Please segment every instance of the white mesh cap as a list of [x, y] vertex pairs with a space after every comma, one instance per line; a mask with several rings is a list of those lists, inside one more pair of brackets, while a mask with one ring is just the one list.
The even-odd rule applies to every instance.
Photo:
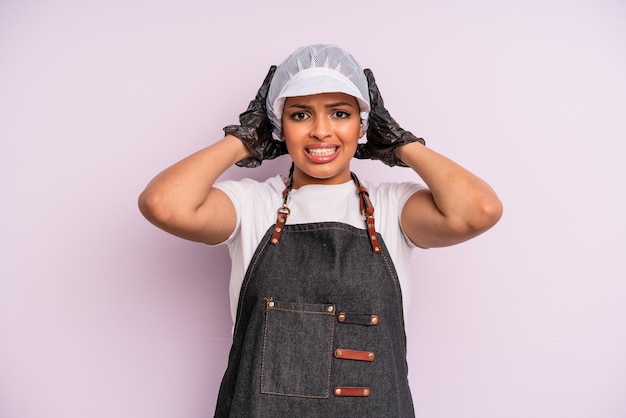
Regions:
[[270, 85], [266, 102], [268, 115], [273, 127], [273, 135], [275, 139], [281, 140], [280, 135], [282, 131], [282, 115], [285, 99], [289, 97], [310, 95], [324, 93], [338, 92], [348, 94], [356, 98], [360, 108], [360, 114], [365, 131], [367, 127], [367, 120], [370, 108], [368, 85], [367, 80], [360, 65], [351, 55], [336, 45], [315, 44], [302, 47], [298, 49], [284, 60], [277, 68]]

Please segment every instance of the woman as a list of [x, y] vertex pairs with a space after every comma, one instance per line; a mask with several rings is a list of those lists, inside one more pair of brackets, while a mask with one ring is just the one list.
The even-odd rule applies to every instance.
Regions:
[[[386, 110], [371, 70], [363, 70], [350, 54], [333, 45], [310, 45], [297, 50], [277, 67], [272, 66], [256, 97], [240, 117], [240, 125], [225, 127], [225, 138], [168, 168], [153, 179], [139, 198], [142, 214], [155, 225], [177, 236], [209, 244], [228, 243], [232, 260], [231, 301], [235, 327], [229, 362], [219, 394], [216, 416], [342, 416], [403, 417], [414, 416], [407, 376], [404, 312], [401, 289], [409, 284], [409, 257], [412, 249], [454, 245], [476, 236], [493, 226], [501, 218], [502, 206], [494, 191], [482, 180], [449, 159], [424, 146], [424, 141], [401, 128]], [[379, 160], [388, 165], [409, 166], [426, 183], [388, 183], [365, 188], [349, 167], [354, 156]], [[248, 180], [215, 182], [232, 164], [253, 167], [287, 152], [294, 162], [288, 178], [277, 176], [262, 182]]]

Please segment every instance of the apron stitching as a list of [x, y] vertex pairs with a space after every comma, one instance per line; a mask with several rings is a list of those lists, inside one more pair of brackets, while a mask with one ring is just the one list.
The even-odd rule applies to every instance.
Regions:
[[396, 295], [396, 297], [398, 304], [398, 309], [400, 314], [400, 318], [404, 318], [404, 314], [402, 304], [402, 299], [400, 294], [398, 281], [396, 277], [393, 273], [393, 269], [391, 267], [385, 254], [386, 253], [382, 253], [385, 264], [390, 274]]
[[263, 352], [261, 366], [261, 370], [260, 389], [261, 393], [264, 393], [263, 389], [264, 375], [265, 357], [267, 338], [267, 330], [269, 326], [268, 315], [269, 306], [266, 303], [265, 312], [265, 321], [263, 341]]
[[333, 309], [333, 320], [331, 326], [331, 338], [329, 350], [328, 365], [327, 381], [326, 394], [326, 398], [330, 397], [329, 391], [331, 382], [332, 360], [332, 354], [334, 345], [335, 325], [335, 317], [336, 309]]
[[326, 395], [313, 395], [295, 394], [263, 390], [263, 383], [265, 364], [265, 356], [267, 341], [267, 330], [269, 326], [268, 314], [270, 308], [266, 303], [265, 312], [266, 316], [264, 329], [263, 346], [263, 352], [261, 365], [260, 392], [264, 394], [287, 396], [296, 397], [316, 399], [328, 399], [329, 397], [330, 380], [332, 364], [332, 355], [334, 343], [334, 336], [335, 322], [334, 320], [336, 309], [333, 309], [333, 313], [301, 310], [278, 308], [272, 308], [273, 310], [286, 312], [303, 313], [325, 315], [330, 315], [334, 318], [331, 322], [329, 354], [328, 359], [327, 378]]
[[[254, 259], [252, 264], [250, 266], [249, 270], [244, 279], [245, 286], [241, 289], [239, 298], [242, 302], [248, 287], [251, 280], [252, 274], [257, 263], [261, 256], [264, 252], [267, 246], [267, 242], [266, 240], [263, 246]], [[239, 311], [237, 316], [236, 325], [235, 329], [233, 333], [233, 338], [237, 334], [238, 328], [243, 310], [243, 303], [239, 303]]]
[[294, 394], [290, 394], [278, 392], [274, 392], [266, 391], [261, 393], [271, 395], [276, 395], [290, 397], [304, 398], [313, 399], [328, 399], [329, 397], [328, 395], [324, 396], [304, 395]]
[[286, 312], [301, 313], [313, 314], [322, 315], [333, 315], [333, 314], [326, 312], [311, 311], [305, 310], [290, 309], [280, 308], [272, 308], [273, 310], [278, 311]]
[[[385, 265], [390, 274], [391, 280], [393, 284], [393, 288], [396, 294], [396, 300], [398, 303], [398, 311], [400, 318], [404, 318], [404, 311], [402, 307], [402, 298], [400, 289], [400, 285], [397, 277], [393, 273], [394, 269], [392, 269], [386, 256], [384, 252], [382, 254]], [[404, 335], [406, 335], [406, 330], [404, 326], [404, 319], [400, 322], [400, 326]], [[406, 354], [406, 336], [405, 341], [404, 351]]]
[[350, 229], [339, 227], [319, 227], [321, 228], [309, 229], [304, 231], [302, 230], [287, 230], [287, 229], [283, 232], [289, 233], [310, 232], [315, 231], [334, 230], [338, 230], [347, 232], [351, 233], [356, 236], [360, 237], [364, 237], [367, 236], [366, 231], [364, 230], [358, 230], [364, 232], [357, 232]]

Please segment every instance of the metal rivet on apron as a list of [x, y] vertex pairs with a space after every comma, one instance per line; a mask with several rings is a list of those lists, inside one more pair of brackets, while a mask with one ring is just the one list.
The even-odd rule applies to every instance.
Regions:
[[374, 315], [373, 315], [371, 319], [371, 324], [373, 325], [377, 325], [379, 321], [379, 317]]
[[272, 243], [276, 244], [278, 241], [278, 239], [274, 239], [276, 238], [272, 239]]
[[328, 306], [327, 309], [328, 312], [332, 312], [334, 311], [334, 307], [332, 306]]
[[340, 313], [338, 316], [338, 321], [340, 322], [344, 322], [346, 317], [345, 313]]
[[369, 359], [374, 360], [375, 356], [374, 353], [369, 353], [368, 356]]
[[275, 305], [274, 301], [268, 301], [268, 306], [271, 308], [275, 306]]
[[364, 389], [363, 391], [363, 395], [367, 396], [369, 395], [369, 391], [368, 389]]
[[342, 351], [338, 350], [336, 350], [335, 353], [336, 357], [341, 357], [343, 355]]
[[379, 247], [375, 247], [375, 251], [378, 251], [376, 252], [380, 251], [380, 248]]
[[281, 228], [275, 228], [276, 233], [277, 232], [281, 232]]
[[277, 219], [281, 222], [285, 222], [285, 218], [284, 217], [280, 217]]
[[335, 395], [341, 395], [342, 391], [340, 388], [336, 388], [335, 391]]
[[375, 240], [378, 238], [374, 235], [371, 235], [370, 238], [371, 240]]

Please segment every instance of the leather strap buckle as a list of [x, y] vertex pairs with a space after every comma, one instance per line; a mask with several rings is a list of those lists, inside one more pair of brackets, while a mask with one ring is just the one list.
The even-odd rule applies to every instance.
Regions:
[[374, 208], [369, 198], [369, 194], [366, 188], [362, 186], [356, 175], [351, 172], [351, 176], [357, 187], [357, 192], [360, 198], [360, 207], [362, 216], [366, 224], [368, 235], [372, 248], [375, 253], [382, 253], [375, 228], [374, 213]]
[[279, 243], [280, 239], [286, 220], [290, 213], [290, 209], [285, 206], [277, 210], [277, 219], [273, 230], [271, 235], [270, 242], [271, 244], [275, 245]]
[[290, 214], [290, 210], [287, 205], [288, 196], [291, 189], [291, 177], [289, 183], [285, 188], [282, 193], [283, 197], [283, 202], [282, 207], [277, 210], [277, 219], [273, 230], [270, 239], [270, 244], [276, 245], [279, 243], [284, 226], [286, 222], [287, 218]]

